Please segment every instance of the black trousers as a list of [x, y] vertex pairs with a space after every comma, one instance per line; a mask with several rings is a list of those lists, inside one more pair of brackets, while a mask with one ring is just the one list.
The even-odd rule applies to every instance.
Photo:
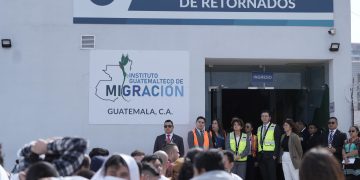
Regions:
[[276, 164], [277, 166], [276, 160], [273, 159], [273, 152], [260, 152], [259, 155], [258, 159], [259, 161], [259, 166], [262, 177], [263, 180], [277, 180], [276, 175]]
[[247, 157], [247, 162], [246, 177], [245, 179], [248, 180], [256, 180], [260, 179], [256, 177], [257, 172], [255, 171], [259, 169], [255, 167], [255, 163], [256, 159], [251, 155], [250, 155], [248, 156]]

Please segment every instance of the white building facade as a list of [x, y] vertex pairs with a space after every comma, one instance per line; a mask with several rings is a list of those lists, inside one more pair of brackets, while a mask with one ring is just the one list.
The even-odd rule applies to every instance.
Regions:
[[[18, 149], [31, 140], [54, 136], [79, 136], [87, 138], [91, 147], [104, 147], [113, 152], [129, 153], [138, 148], [151, 154], [155, 137], [163, 132], [162, 122], [167, 119], [172, 119], [175, 124], [175, 133], [183, 136], [186, 145], [187, 132], [195, 127], [195, 118], [200, 115], [208, 117], [207, 124], [212, 118], [208, 89], [214, 83], [208, 83], [208, 67], [240, 67], [234, 71], [250, 73], [258, 70], [245, 70], [241, 69], [253, 66], [272, 69], [271, 79], [275, 78], [271, 89], [290, 89], [307, 90], [309, 86], [328, 87], [328, 99], [325, 107], [329, 108], [327, 116], [336, 116], [339, 120], [339, 129], [345, 131], [352, 123], [350, 93], [349, 89], [352, 85], [350, 30], [350, 3], [339, 0], [325, 0], [318, 4], [308, 1], [274, 1], [278, 4], [260, 4], [265, 1], [248, 0], [252, 3], [240, 4], [244, 1], [172, 1], [164, 6], [156, 6], [157, 0], [152, 6], [141, 0], [114, 1], [78, 0], [74, 1], [36, 0], [23, 1], [15, 0], [10, 1], [0, 0], [0, 39], [11, 39], [11, 48], [0, 47], [0, 89], [1, 109], [0, 141], [3, 146], [7, 168], [12, 167]], [[125, 79], [128, 84], [130, 80], [122, 76], [116, 86], [109, 86], [103, 93], [114, 96], [118, 100], [95, 97], [97, 83], [116, 78], [105, 71], [106, 65], [117, 65], [117, 72], [126, 74], [130, 79], [133, 71], [139, 73], [158, 73], [159, 78], [174, 80], [170, 89], [165, 89], [163, 97], [157, 96], [162, 87], [150, 85], [146, 91], [144, 84], [133, 86], [125, 98], [127, 90], [121, 81]], [[284, 72], [292, 69], [292, 65], [303, 68], [321, 67], [320, 80], [316, 81], [317, 75], [308, 76], [303, 73]], [[132, 70], [127, 63], [123, 72], [119, 60], [108, 63], [106, 59], [128, 55], [135, 62]], [[114, 106], [115, 102], [117, 109], [133, 108], [135, 112], [125, 114], [109, 115], [109, 108]], [[330, 43], [341, 43], [338, 51], [329, 51]], [[316, 110], [308, 110], [303, 117], [315, 117]], [[240, 74], [223, 79], [231, 85], [239, 82], [231, 82]], [[299, 82], [289, 88], [285, 85], [293, 83], [291, 73]], [[245, 85], [237, 89], [247, 89], [251, 86], [262, 87], [255, 85]], [[88, 40], [80, 41], [83, 35], [90, 35]], [[332, 28], [336, 29], [335, 35], [327, 32]], [[82, 48], [82, 43], [91, 43], [87, 48]], [[314, 83], [305, 87], [303, 81]], [[284, 116], [277, 115], [279, 124]], [[135, 109], [145, 109], [143, 113]], [[316, 105], [308, 104], [309, 109]], [[280, 82], [278, 77], [286, 79]], [[153, 108], [156, 115], [150, 113]], [[147, 96], [147, 100], [140, 97]]]

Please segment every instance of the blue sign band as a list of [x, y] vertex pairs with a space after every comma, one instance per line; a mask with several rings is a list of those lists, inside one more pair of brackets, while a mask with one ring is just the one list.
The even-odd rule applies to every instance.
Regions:
[[132, 0], [132, 1], [128, 10], [131, 11], [186, 11], [209, 12], [294, 12], [292, 13], [301, 12], [305, 13], [316, 12], [333, 12], [333, 0]]
[[144, 24], [167, 25], [232, 25], [255, 26], [306, 26], [329, 27], [334, 27], [334, 20], [281, 20], [259, 19], [242, 19], [238, 20], [228, 19], [160, 19], [138, 18], [82, 18], [76, 17], [72, 19], [74, 24]]

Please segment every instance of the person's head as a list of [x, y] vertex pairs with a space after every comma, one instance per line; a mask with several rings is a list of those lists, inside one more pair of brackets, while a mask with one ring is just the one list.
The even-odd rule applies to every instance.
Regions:
[[245, 132], [249, 134], [251, 134], [253, 131], [253, 127], [251, 123], [249, 122], [248, 121], [245, 125]]
[[185, 158], [186, 159], [187, 159], [192, 163], [193, 163], [196, 155], [200, 152], [204, 151], [203, 149], [198, 147], [196, 147], [189, 149], [189, 150], [186, 155]]
[[285, 120], [284, 125], [283, 123], [283, 128], [286, 133], [288, 133], [292, 132], [297, 133], [297, 127], [293, 120]]
[[180, 158], [176, 160], [173, 165], [172, 179], [177, 180], [179, 179], [180, 172], [183, 166], [184, 162], [184, 158]]
[[244, 127], [244, 123], [243, 120], [237, 117], [233, 117], [231, 123], [231, 125], [234, 131], [238, 132], [242, 130], [241, 129]]
[[161, 150], [157, 151], [153, 154], [159, 156], [162, 161], [162, 171], [160, 173], [163, 175], [165, 175], [167, 167], [168, 157], [167, 153], [164, 151]]
[[263, 124], [266, 124], [270, 122], [271, 118], [271, 116], [270, 111], [266, 110], [263, 110], [261, 113], [261, 122], [262, 120]]
[[296, 123], [297, 126], [299, 130], [301, 130], [305, 128], [306, 126], [305, 122], [301, 120], [298, 120]]
[[213, 121], [212, 119], [211, 127], [210, 131], [211, 130], [215, 132], [222, 133], [219, 131], [222, 131], [222, 126], [220, 121], [216, 119], [214, 119]]
[[79, 176], [89, 179], [91, 179], [95, 173], [94, 171], [83, 169], [85, 170], [81, 170], [76, 173], [77, 176]]
[[171, 162], [174, 162], [180, 157], [179, 150], [176, 144], [172, 143], [168, 144], [166, 144], [163, 149], [163, 151], [165, 151], [168, 156], [168, 160]]
[[318, 131], [318, 126], [316, 124], [312, 123], [311, 122], [308, 126], [308, 127], [309, 134], [313, 135], [311, 134], [316, 134]]
[[101, 148], [94, 148], [90, 151], [89, 155], [91, 159], [92, 158], [95, 156], [107, 156], [109, 155], [109, 151], [107, 149]]
[[158, 180], [160, 178], [160, 174], [157, 169], [152, 165], [154, 164], [144, 162], [143, 164], [142, 162], [141, 180]]
[[351, 138], [357, 138], [359, 133], [359, 128], [356, 126], [352, 126], [348, 129], [350, 130], [348, 131]]
[[200, 175], [206, 172], [212, 171], [215, 170], [224, 170], [224, 165], [222, 155], [218, 150], [212, 149], [211, 150], [200, 152], [195, 156], [194, 165], [194, 169], [195, 175]]
[[130, 172], [125, 160], [119, 155], [115, 154], [111, 156], [110, 156], [108, 160], [105, 163], [104, 168], [104, 172], [105, 172], [104, 176], [110, 176], [117, 177], [125, 179], [130, 180]]
[[224, 156], [223, 157], [224, 167], [227, 172], [231, 172], [232, 169], [234, 165], [234, 155], [231, 151], [227, 150], [223, 151]]
[[145, 153], [144, 152], [139, 150], [136, 150], [132, 152], [131, 155], [137, 162], [141, 162], [145, 155]]
[[345, 180], [345, 178], [339, 163], [333, 155], [327, 150], [323, 148], [313, 148], [305, 154], [304, 158], [299, 169], [299, 174], [300, 180], [320, 180], [324, 179], [329, 180]]
[[206, 120], [205, 117], [201, 116], [199, 116], [198, 118], [197, 116], [196, 123], [196, 128], [200, 130], [203, 130], [204, 129]]
[[174, 126], [172, 121], [170, 120], [166, 120], [164, 123], [164, 128], [165, 134], [171, 134], [173, 132]]
[[37, 180], [42, 178], [59, 177], [59, 175], [57, 171], [53, 165], [48, 162], [42, 161], [40, 161], [30, 166], [26, 173], [26, 180]]
[[163, 163], [159, 156], [155, 155], [147, 155], [142, 159], [142, 163], [150, 163], [156, 168], [158, 172], [161, 172], [162, 170], [162, 163]]
[[97, 172], [100, 169], [104, 162], [105, 162], [106, 158], [105, 156], [95, 156], [91, 158], [90, 170], [95, 171], [93, 172]]
[[338, 121], [336, 117], [330, 117], [328, 121], [328, 126], [329, 130], [333, 130], [337, 128], [338, 124]]

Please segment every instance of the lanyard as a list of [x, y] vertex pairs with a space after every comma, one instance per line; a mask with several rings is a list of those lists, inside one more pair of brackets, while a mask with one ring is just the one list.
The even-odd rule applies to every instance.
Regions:
[[[265, 138], [269, 128], [271, 125], [271, 123], [269, 123], [268, 127], [266, 129], [264, 134], [261, 138], [261, 146], [263, 150], [263, 146], [264, 140]], [[263, 132], [263, 125], [261, 128], [261, 132]]]
[[242, 137], [242, 133], [240, 131], [240, 137], [239, 141], [236, 140], [236, 136], [234, 131], [234, 136], [235, 140], [236, 148], [235, 154], [237, 155], [238, 153], [239, 145]]

